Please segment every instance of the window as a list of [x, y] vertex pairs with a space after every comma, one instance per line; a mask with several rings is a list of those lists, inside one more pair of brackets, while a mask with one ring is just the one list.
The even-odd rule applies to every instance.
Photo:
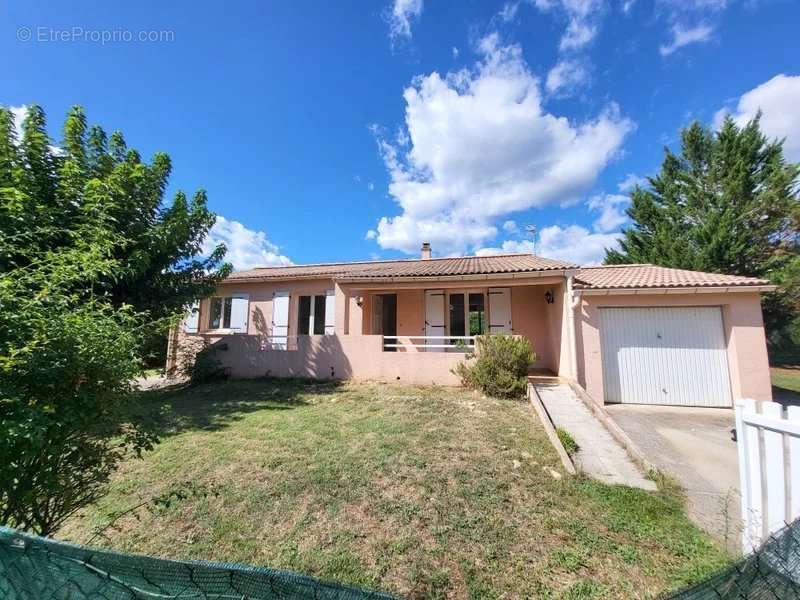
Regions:
[[464, 302], [465, 298], [463, 293], [449, 294], [449, 333], [453, 336], [465, 336], [465, 307]]
[[469, 305], [468, 309], [469, 327], [469, 336], [481, 335], [485, 332], [486, 326], [484, 297], [484, 293], [469, 293], [468, 298]]
[[209, 329], [229, 329], [231, 325], [232, 301], [232, 297], [212, 297], [210, 301]]
[[314, 297], [313, 330], [314, 335], [325, 335], [326, 307], [326, 296], [318, 295]]
[[333, 322], [334, 318], [333, 299], [333, 292], [329, 291], [325, 295], [305, 296], [299, 296], [298, 311], [298, 320], [297, 331], [298, 335], [315, 335], [334, 334]]
[[482, 292], [449, 294], [449, 335], [454, 336], [473, 336], [485, 333], [486, 326], [485, 296]]
[[298, 329], [297, 331], [298, 335], [308, 335], [311, 316], [311, 296], [299, 296], [298, 319]]

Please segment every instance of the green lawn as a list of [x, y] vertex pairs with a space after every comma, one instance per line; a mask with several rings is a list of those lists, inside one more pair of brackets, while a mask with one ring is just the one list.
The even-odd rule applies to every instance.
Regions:
[[771, 369], [773, 386], [782, 390], [800, 394], [800, 366], [790, 367], [786, 366], [774, 367]]
[[142, 460], [130, 459], [114, 476], [109, 494], [98, 505], [71, 519], [56, 536], [83, 543], [121, 512], [147, 501], [146, 505], [121, 517], [91, 543], [123, 550], [170, 557], [230, 561], [289, 569], [416, 598], [647, 597], [702, 577], [727, 562], [726, 554], [688, 521], [679, 498], [671, 492], [652, 493], [566, 476], [529, 403], [486, 399], [467, 391], [374, 385], [338, 385], [268, 380], [211, 385], [181, 390], [144, 393], [142, 407], [156, 409], [163, 441]]

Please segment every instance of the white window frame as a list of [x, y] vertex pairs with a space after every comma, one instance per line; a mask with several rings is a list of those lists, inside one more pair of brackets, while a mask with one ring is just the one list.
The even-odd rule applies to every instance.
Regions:
[[457, 288], [447, 291], [446, 306], [446, 331], [449, 336], [450, 332], [450, 319], [449, 314], [450, 296], [455, 295], [464, 295], [464, 318], [465, 330], [464, 335], [468, 336], [472, 335], [469, 330], [469, 294], [482, 294], [484, 299], [484, 335], [489, 332], [489, 325], [490, 321], [489, 316], [488, 288]]
[[[213, 296], [208, 299], [208, 315], [206, 325], [206, 331], [212, 333], [237, 334], [246, 334], [248, 329], [250, 308], [249, 294], [243, 293], [233, 293], [225, 295], [217, 295]], [[231, 322], [229, 319], [228, 327], [224, 326], [225, 308], [224, 302], [228, 299], [231, 303], [230, 319], [233, 319], [233, 299], [243, 299], [247, 302], [245, 310], [245, 318], [243, 330], [235, 329], [231, 327]], [[222, 312], [220, 318], [220, 327], [215, 328], [211, 326], [212, 313], [212, 305], [215, 299], [222, 300]]]
[[[328, 298], [334, 297], [334, 290], [328, 290], [322, 293], [312, 293], [302, 294], [298, 296], [298, 317], [299, 315], [299, 306], [300, 298], [305, 296], [310, 298], [310, 302], [308, 324], [308, 333], [303, 335], [310, 336], [329, 335], [333, 335], [335, 328], [335, 302], [328, 302]], [[325, 299], [325, 304], [323, 324], [323, 334], [314, 333], [314, 329], [316, 314], [316, 298], [321, 297]]]

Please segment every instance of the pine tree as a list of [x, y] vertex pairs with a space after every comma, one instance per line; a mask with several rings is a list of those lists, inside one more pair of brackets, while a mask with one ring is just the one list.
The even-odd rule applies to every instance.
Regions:
[[624, 233], [619, 249], [606, 250], [606, 264], [647, 263], [670, 267], [768, 278], [783, 286], [780, 292], [765, 299], [765, 316], [769, 331], [777, 336], [790, 320], [797, 319], [798, 303], [785, 298], [792, 286], [787, 280], [795, 272], [800, 240], [798, 232], [800, 165], [786, 163], [781, 140], [768, 140], [760, 130], [758, 117], [741, 127], [728, 117], [716, 133], [695, 122], [681, 132], [681, 154], [675, 154], [667, 148], [660, 172], [648, 180], [648, 186], [635, 188], [631, 195], [632, 204], [627, 212], [633, 223]]

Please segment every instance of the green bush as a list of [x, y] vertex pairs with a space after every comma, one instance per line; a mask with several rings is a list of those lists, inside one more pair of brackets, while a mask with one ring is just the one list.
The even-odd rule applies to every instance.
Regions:
[[223, 380], [228, 378], [228, 369], [224, 367], [216, 355], [216, 348], [212, 345], [205, 347], [198, 351], [193, 360], [187, 367], [185, 371], [192, 384], [200, 384]]
[[465, 386], [475, 389], [479, 389], [489, 396], [504, 398], [520, 397], [525, 394], [527, 387], [527, 373], [530, 365], [536, 357], [530, 342], [526, 338], [502, 334], [478, 336], [476, 353], [467, 355], [464, 361], [455, 366], [454, 373], [460, 377]]

